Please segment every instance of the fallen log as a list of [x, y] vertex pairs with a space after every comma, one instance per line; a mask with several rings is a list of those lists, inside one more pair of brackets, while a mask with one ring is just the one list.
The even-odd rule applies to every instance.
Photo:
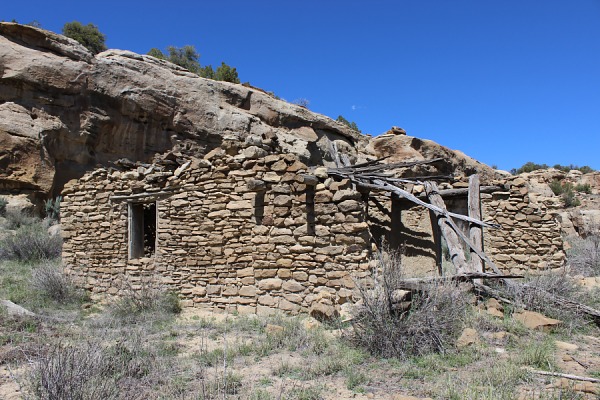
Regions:
[[404, 290], [419, 291], [424, 290], [428, 285], [432, 285], [451, 282], [468, 282], [480, 279], [516, 279], [523, 278], [523, 275], [501, 274], [496, 274], [481, 272], [468, 272], [444, 277], [410, 278], [401, 280], [396, 284], [398, 289]]
[[[581, 303], [559, 296], [550, 293], [542, 289], [533, 287], [526, 284], [521, 284], [511, 283], [508, 292], [482, 284], [474, 284], [475, 290], [482, 294], [495, 298], [508, 304], [513, 304], [519, 306], [525, 306], [519, 302], [517, 298], [520, 290], [526, 293], [540, 296], [545, 301], [549, 304], [562, 309], [567, 310], [586, 315], [592, 318], [596, 323], [600, 325], [600, 310], [591, 307]], [[505, 278], [501, 278], [505, 286], [508, 282]]]
[[527, 292], [539, 295], [545, 300], [559, 307], [578, 313], [582, 313], [595, 318], [600, 324], [600, 311], [591, 307], [560, 296], [554, 295], [542, 289], [536, 288], [526, 284], [522, 285], [518, 285], [516, 289], [522, 289]]
[[525, 367], [523, 368], [533, 373], [541, 375], [559, 377], [568, 379], [573, 380], [584, 381], [596, 383], [600, 383], [600, 379], [595, 378], [576, 375], [571, 374], [567, 374], [555, 372], [536, 370], [530, 367]]

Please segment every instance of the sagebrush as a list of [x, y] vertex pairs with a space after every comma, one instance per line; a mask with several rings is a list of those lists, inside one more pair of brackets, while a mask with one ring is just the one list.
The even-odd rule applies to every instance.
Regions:
[[586, 276], [596, 276], [600, 275], [600, 234], [593, 234], [583, 238], [570, 238], [571, 248], [568, 252], [568, 261], [574, 273]]
[[30, 281], [32, 288], [40, 292], [46, 297], [60, 303], [65, 303], [83, 297], [82, 293], [78, 291], [70, 278], [65, 272], [61, 265], [50, 261], [45, 261], [32, 270]]
[[48, 232], [48, 223], [44, 221], [35, 220], [19, 226], [12, 234], [6, 235], [0, 242], [0, 259], [11, 259], [25, 261], [32, 261], [57, 258], [61, 255], [62, 247], [62, 237], [59, 235], [50, 235]]
[[413, 356], [445, 351], [454, 346], [455, 340], [461, 331], [469, 303], [469, 299], [465, 289], [453, 283], [442, 283], [425, 286], [420, 293], [413, 295], [409, 305], [403, 308], [398, 308], [398, 282], [402, 277], [401, 256], [379, 255], [380, 264], [377, 272], [373, 278], [373, 285], [359, 284], [361, 301], [357, 304], [352, 322], [353, 327], [352, 340], [373, 354], [388, 357], [407, 358]]

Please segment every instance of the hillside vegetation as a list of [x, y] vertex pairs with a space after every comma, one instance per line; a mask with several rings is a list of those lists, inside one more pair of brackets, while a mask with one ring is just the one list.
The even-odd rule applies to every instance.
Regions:
[[[0, 299], [10, 300], [36, 314], [10, 315], [3, 308], [0, 318], [0, 398], [57, 399], [283, 399], [398, 398], [399, 394], [440, 399], [512, 399], [517, 398], [582, 399], [600, 392], [594, 384], [560, 379], [531, 372], [537, 370], [600, 377], [599, 330], [593, 323], [576, 313], [562, 313], [535, 298], [522, 298], [519, 305], [502, 305], [492, 299], [474, 298], [461, 286], [443, 284], [430, 287], [428, 296], [414, 299], [410, 310], [399, 313], [387, 307], [394, 285], [394, 278], [401, 275], [401, 258], [382, 256], [374, 288], [358, 282], [362, 301], [341, 319], [320, 322], [306, 316], [211, 314], [195, 309], [180, 310], [176, 296], [150, 276], [135, 291], [131, 282], [121, 286], [120, 296], [98, 303], [75, 287], [61, 265], [56, 250], [61, 248], [46, 231], [51, 222], [3, 211], [0, 247]], [[598, 293], [585, 292], [570, 275], [562, 274], [530, 279], [530, 284], [597, 305]], [[586, 241], [574, 246], [570, 258], [577, 274], [600, 275], [600, 249]], [[523, 306], [563, 321], [542, 331], [529, 329], [519, 317]], [[16, 249], [13, 236], [30, 234], [24, 248], [46, 248], [32, 257], [23, 249]]]

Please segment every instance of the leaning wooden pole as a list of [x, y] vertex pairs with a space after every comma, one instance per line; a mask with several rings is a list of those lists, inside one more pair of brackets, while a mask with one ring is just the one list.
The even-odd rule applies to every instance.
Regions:
[[[471, 241], [476, 248], [474, 249], [470, 249], [471, 257], [470, 261], [472, 272], [484, 272], [484, 267], [483, 260], [478, 256], [476, 250], [483, 252], [483, 230], [481, 226], [474, 224], [469, 224], [469, 236]], [[468, 213], [469, 217], [479, 220], [482, 220], [480, 193], [480, 182], [479, 175], [475, 174], [469, 177], [468, 206]]]
[[437, 221], [442, 235], [445, 239], [449, 250], [451, 260], [456, 268], [456, 274], [463, 274], [469, 272], [474, 272], [468, 264], [466, 260], [464, 249], [457, 234], [451, 226], [448, 220], [447, 211], [443, 201], [437, 190], [437, 185], [432, 182], [425, 182], [425, 189], [431, 204], [444, 211], [443, 213], [436, 212]]

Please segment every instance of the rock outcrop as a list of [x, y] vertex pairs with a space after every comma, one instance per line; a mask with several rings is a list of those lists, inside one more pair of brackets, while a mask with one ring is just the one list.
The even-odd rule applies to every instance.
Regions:
[[[521, 174], [520, 177], [526, 181], [534, 197], [545, 202], [555, 202], [555, 209], [561, 209], [556, 216], [561, 224], [562, 233], [566, 236], [586, 236], [600, 233], [600, 171], [583, 174], [577, 170], [565, 172], [552, 168], [548, 168]], [[571, 207], [565, 207], [562, 195], [554, 193], [551, 188], [552, 183], [571, 187], [576, 201]]]
[[0, 190], [6, 193], [13, 191], [26, 192], [42, 197], [58, 193], [66, 181], [79, 176], [97, 164], [105, 164], [123, 158], [148, 162], [155, 154], [175, 150], [201, 156], [218, 147], [234, 147], [241, 141], [254, 142], [259, 153], [264, 141], [277, 141], [283, 151], [298, 154], [308, 165], [328, 162], [328, 140], [336, 141], [338, 148], [356, 158], [357, 148], [364, 147], [365, 137], [330, 119], [299, 106], [278, 100], [258, 89], [241, 85], [204, 79], [168, 62], [126, 51], [110, 50], [94, 56], [74, 40], [36, 28], [12, 23], [0, 23]]
[[171, 151], [201, 157], [218, 147], [232, 154], [240, 147], [256, 156], [264, 156], [264, 150], [276, 143], [283, 153], [293, 153], [309, 166], [331, 165], [330, 140], [353, 161], [389, 156], [388, 162], [444, 157], [450, 161], [427, 168], [437, 168], [440, 173], [470, 174], [477, 171], [488, 177], [494, 176], [494, 170], [468, 157], [432, 142], [407, 136], [403, 129], [394, 127], [389, 133], [372, 139], [324, 116], [275, 98], [262, 90], [249, 86], [205, 79], [171, 63], [148, 56], [120, 50], [109, 50], [95, 56], [74, 40], [37, 28], [11, 23], [0, 23], [0, 194], [25, 193], [35, 202], [57, 195], [68, 180], [79, 177], [97, 165], [106, 165], [123, 158], [149, 163], [155, 155]]

